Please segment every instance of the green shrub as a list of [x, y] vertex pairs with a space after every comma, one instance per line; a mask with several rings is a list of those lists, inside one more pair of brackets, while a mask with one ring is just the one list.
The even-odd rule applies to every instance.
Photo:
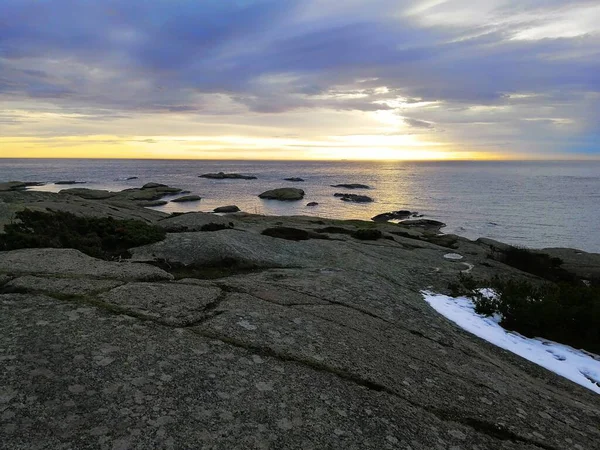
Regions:
[[383, 237], [383, 235], [381, 231], [374, 229], [370, 229], [362, 228], [364, 229], [359, 229], [352, 233], [351, 236], [357, 239], [362, 240], [377, 240]]
[[[464, 278], [450, 285], [453, 295], [467, 295], [473, 299], [476, 313], [488, 316], [499, 314], [502, 318], [500, 324], [505, 329], [515, 331], [529, 337], [540, 337], [587, 350], [596, 353], [600, 353], [600, 287], [587, 285], [580, 282], [538, 283], [514, 279], [502, 280], [497, 277], [485, 283], [477, 283], [471, 278]], [[477, 288], [482, 286], [490, 287], [497, 293], [496, 297], [490, 298], [482, 295]]]
[[490, 257], [503, 263], [520, 270], [540, 277], [550, 281], [558, 282], [561, 281], [574, 282], [577, 280], [575, 276], [561, 267], [562, 261], [560, 258], [550, 256], [550, 255], [520, 247], [512, 247], [501, 251], [497, 250], [491, 253]]
[[23, 248], [73, 248], [94, 257], [110, 260], [117, 257], [130, 257], [128, 249], [162, 240], [166, 237], [166, 233], [162, 228], [137, 220], [130, 219], [120, 220], [109, 217], [80, 217], [67, 212], [48, 212], [24, 210], [16, 214], [17, 221], [5, 226], [5, 233], [0, 235], [0, 250], [11, 250]]

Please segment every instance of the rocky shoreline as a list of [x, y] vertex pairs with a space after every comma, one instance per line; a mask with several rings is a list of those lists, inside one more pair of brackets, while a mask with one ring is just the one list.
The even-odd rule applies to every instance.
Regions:
[[[139, 220], [166, 231], [166, 239], [129, 250], [131, 259], [101, 260], [69, 248], [29, 248], [0, 252], [0, 362], [0, 448], [204, 448], [485, 449], [489, 448], [532, 449], [595, 448], [600, 437], [598, 395], [460, 330], [425, 303], [421, 291], [448, 292], [448, 285], [464, 272], [485, 280], [497, 275], [531, 279], [535, 277], [489, 256], [504, 252], [508, 246], [488, 239], [473, 240], [438, 233], [443, 224], [421, 219], [400, 223], [326, 219], [306, 216], [278, 217], [235, 212], [222, 216], [210, 213], [167, 214], [143, 207], [144, 202], [158, 201], [177, 190], [161, 184], [101, 196], [79, 188], [53, 193], [29, 191], [19, 187], [0, 190], [0, 232], [21, 210], [62, 211], [85, 217]], [[545, 253], [561, 259], [563, 269], [582, 279], [600, 279], [600, 255], [569, 249], [544, 249]]]

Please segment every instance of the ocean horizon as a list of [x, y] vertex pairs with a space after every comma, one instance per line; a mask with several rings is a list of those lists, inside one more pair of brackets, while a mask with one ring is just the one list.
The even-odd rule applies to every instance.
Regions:
[[[597, 227], [600, 222], [600, 161], [586, 160], [530, 161], [289, 161], [241, 160], [121, 159], [26, 159], [0, 158], [0, 181], [36, 181], [47, 183], [34, 189], [56, 192], [73, 186], [55, 185], [56, 181], [75, 181], [85, 183], [76, 186], [114, 191], [140, 186], [148, 182], [158, 182], [181, 188], [203, 197], [200, 202], [182, 204], [172, 203], [154, 209], [166, 212], [210, 211], [219, 206], [235, 204], [245, 212], [269, 215], [308, 215], [341, 219], [369, 219], [377, 214], [402, 209], [421, 213], [426, 218], [439, 220], [447, 224], [442, 232], [456, 234], [472, 239], [486, 237], [529, 248], [570, 247], [590, 252], [600, 252], [600, 234]], [[266, 190], [286, 186], [299, 187], [307, 193], [303, 201], [281, 202], [259, 199], [257, 195]], [[343, 202], [332, 194], [346, 190], [330, 186], [343, 183], [359, 183], [368, 185], [372, 189], [350, 191], [371, 196], [375, 202], [363, 204]], [[257, 176], [257, 180], [214, 180], [199, 178], [200, 174], [221, 171]], [[305, 182], [286, 182], [283, 178], [300, 177]], [[319, 202], [317, 207], [308, 207], [307, 202]]]

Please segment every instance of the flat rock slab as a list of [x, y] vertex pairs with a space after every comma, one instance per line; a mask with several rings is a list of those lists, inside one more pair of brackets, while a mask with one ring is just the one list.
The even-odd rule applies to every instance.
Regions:
[[217, 224], [221, 224], [227, 226], [232, 222], [231, 218], [223, 217], [211, 213], [195, 212], [178, 215], [161, 220], [156, 224], [169, 232], [194, 231], [200, 231], [204, 226], [212, 223]]
[[[427, 411], [419, 405], [390, 394], [372, 389], [324, 370], [318, 370], [305, 364], [258, 354], [248, 349], [208, 338], [188, 330], [171, 328], [125, 316], [112, 315], [94, 307], [85, 307], [40, 296], [0, 295], [0, 316], [2, 320], [0, 343], [2, 367], [0, 374], [0, 447], [8, 449], [183, 449], [187, 448], [228, 449], [346, 449], [350, 450], [479, 448], [520, 449], [537, 447], [495, 437]], [[592, 449], [588, 435], [574, 436], [570, 442]]]
[[221, 291], [218, 287], [208, 285], [204, 286], [173, 283], [131, 283], [116, 288], [98, 297], [103, 301], [116, 306], [123, 310], [145, 318], [151, 318], [168, 325], [177, 326], [186, 326], [199, 321], [207, 315], [206, 308], [214, 304], [218, 301]]
[[131, 280], [146, 281], [169, 280], [173, 278], [170, 274], [156, 267], [150, 265], [127, 262], [109, 262], [93, 258], [73, 249], [22, 249], [12, 251], [0, 252], [0, 272], [9, 273], [25, 273], [67, 275], [89, 276], [97, 278], [107, 278], [121, 280]]
[[84, 295], [111, 289], [121, 285], [124, 281], [94, 279], [82, 278], [62, 278], [42, 277], [28, 275], [16, 278], [6, 284], [6, 288], [36, 292], [57, 293], [65, 295]]

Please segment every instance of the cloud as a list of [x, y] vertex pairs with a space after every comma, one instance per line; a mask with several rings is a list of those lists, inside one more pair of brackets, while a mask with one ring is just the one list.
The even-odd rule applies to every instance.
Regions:
[[[241, 132], [249, 132], [241, 126], [248, 121], [278, 123], [281, 133], [302, 134], [302, 123], [318, 123], [320, 119], [343, 113], [354, 118], [362, 114], [366, 134], [398, 132], [403, 126], [455, 144], [483, 147], [510, 146], [517, 152], [540, 148], [569, 151], [569, 142], [586, 142], [600, 131], [597, 119], [600, 102], [600, 9], [594, 1], [526, 0], [522, 1], [494, 0], [475, 4], [471, 1], [347, 0], [343, 8], [334, 0], [240, 0], [235, 2], [178, 0], [81, 2], [73, 0], [2, 0], [0, 10], [0, 101], [19, 103], [18, 114], [1, 119], [17, 129], [27, 112], [34, 118], [41, 110], [55, 114], [85, 113], [70, 118], [58, 132], [97, 132], [98, 123], [148, 119], [152, 115], [185, 117], [191, 124], [228, 123]], [[312, 115], [299, 121], [299, 114]]]

